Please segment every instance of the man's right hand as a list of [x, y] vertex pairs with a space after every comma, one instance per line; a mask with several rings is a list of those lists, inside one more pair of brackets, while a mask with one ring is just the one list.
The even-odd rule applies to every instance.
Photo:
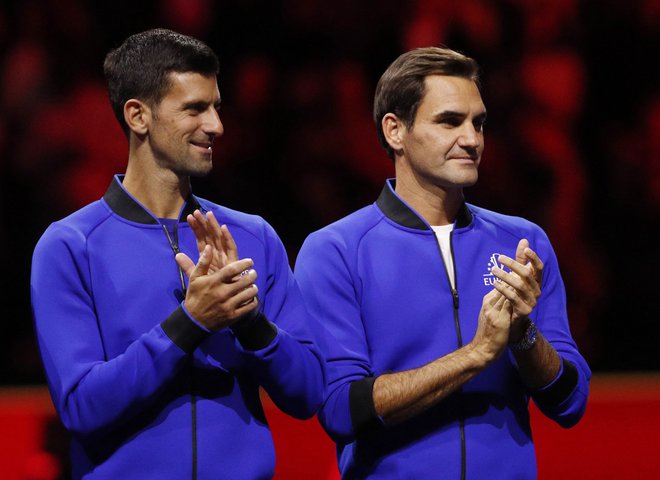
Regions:
[[255, 309], [258, 305], [257, 297], [258, 289], [254, 283], [257, 277], [256, 271], [252, 269], [253, 261], [248, 258], [229, 262], [217, 271], [209, 271], [215, 255], [213, 246], [205, 245], [196, 266], [187, 255], [181, 253], [177, 254], [176, 261], [189, 279], [189, 283], [184, 303], [187, 310], [195, 320], [210, 330], [217, 330], [230, 326], [239, 318]]
[[477, 330], [474, 338], [470, 344], [473, 350], [480, 355], [483, 361], [488, 364], [497, 359], [508, 344], [512, 318], [513, 308], [510, 301], [499, 292], [494, 289], [484, 296], [481, 310], [479, 314]]

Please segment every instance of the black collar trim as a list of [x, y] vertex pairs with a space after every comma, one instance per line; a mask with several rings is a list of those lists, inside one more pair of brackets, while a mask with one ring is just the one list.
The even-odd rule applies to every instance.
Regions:
[[[130, 221], [137, 223], [159, 225], [158, 219], [127, 192], [122, 185], [123, 175], [116, 175], [110, 184], [103, 198], [113, 211], [117, 215]], [[192, 214], [197, 209], [201, 209], [199, 202], [192, 194], [186, 202], [179, 218], [179, 221], [184, 221], [188, 214]]]
[[[382, 212], [390, 219], [396, 223], [405, 227], [420, 230], [431, 230], [429, 224], [422, 218], [395, 193], [396, 179], [389, 179], [386, 182], [376, 203]], [[472, 221], [472, 213], [464, 202], [458, 213], [455, 224], [455, 228], [463, 228], [468, 226]]]

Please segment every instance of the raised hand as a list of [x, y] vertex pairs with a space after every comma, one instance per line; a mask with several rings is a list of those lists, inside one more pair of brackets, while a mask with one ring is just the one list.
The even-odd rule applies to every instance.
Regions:
[[530, 248], [527, 239], [521, 239], [517, 247], [516, 254], [516, 260], [504, 255], [499, 255], [499, 262], [512, 270], [508, 273], [497, 267], [492, 269], [493, 274], [501, 281], [495, 282], [494, 286], [497, 291], [511, 302], [513, 310], [511, 333], [511, 341], [518, 341], [527, 325], [527, 319], [535, 307], [541, 294], [540, 286], [542, 281], [543, 263], [535, 252]]
[[188, 215], [187, 220], [196, 238], [197, 245], [200, 256], [206, 245], [213, 245], [213, 254], [209, 268], [209, 273], [217, 272], [227, 264], [238, 260], [238, 252], [237, 247], [226, 225], [220, 225], [212, 212], [209, 212], [205, 215], [197, 209], [192, 215]]
[[495, 289], [511, 302], [513, 309], [513, 318], [514, 322], [520, 318], [526, 317], [532, 312], [541, 293], [540, 286], [542, 275], [543, 263], [536, 254], [528, 246], [528, 241], [524, 239], [519, 242], [516, 254], [517, 261], [505, 255], [500, 255], [498, 260], [503, 265], [509, 268], [512, 272], [507, 272], [497, 267], [492, 268], [492, 273], [501, 281], [494, 284]]

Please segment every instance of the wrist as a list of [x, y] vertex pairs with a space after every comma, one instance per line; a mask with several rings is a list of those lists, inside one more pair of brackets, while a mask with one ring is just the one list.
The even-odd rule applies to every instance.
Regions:
[[494, 361], [499, 355], [485, 344], [483, 343], [476, 343], [472, 342], [466, 345], [467, 354], [475, 368], [479, 370], [484, 369]]
[[520, 342], [523, 339], [531, 321], [528, 317], [523, 317], [513, 321], [511, 326], [508, 344], [512, 344]]
[[537, 327], [531, 320], [527, 319], [522, 330], [522, 334], [517, 337], [510, 337], [509, 346], [514, 352], [520, 352], [527, 351], [533, 348], [537, 341], [538, 333]]

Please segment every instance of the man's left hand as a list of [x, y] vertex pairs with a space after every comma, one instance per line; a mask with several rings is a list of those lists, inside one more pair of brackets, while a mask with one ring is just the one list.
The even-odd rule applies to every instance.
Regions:
[[507, 272], [497, 267], [492, 268], [492, 272], [501, 282], [495, 282], [494, 287], [505, 297], [510, 301], [513, 308], [511, 339], [515, 340], [521, 336], [527, 324], [526, 319], [536, 306], [537, 301], [541, 294], [540, 286], [542, 281], [543, 263], [536, 253], [529, 246], [529, 242], [525, 239], [521, 239], [517, 247], [515, 260], [505, 255], [500, 255], [498, 261], [512, 272]]

